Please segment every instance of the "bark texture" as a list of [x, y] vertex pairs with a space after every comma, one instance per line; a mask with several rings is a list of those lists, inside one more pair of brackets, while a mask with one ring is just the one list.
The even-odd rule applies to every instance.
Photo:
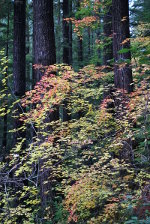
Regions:
[[[14, 33], [13, 52], [13, 67], [14, 87], [14, 92], [15, 96], [20, 98], [25, 94], [26, 86], [26, 68], [25, 70], [26, 61], [25, 56], [26, 58], [25, 51], [25, 40], [26, 20], [26, 0], [15, 0], [14, 3]], [[21, 121], [17, 118], [15, 118], [14, 123], [14, 129], [15, 127], [16, 131], [14, 134], [13, 144], [15, 145], [17, 141], [17, 138], [21, 137], [24, 138], [25, 136], [25, 132], [17, 129], [19, 128], [23, 125]], [[20, 104], [16, 104], [14, 110], [15, 108], [15, 117], [19, 117], [19, 114], [23, 112], [22, 111], [19, 105]]]
[[[79, 68], [82, 68], [83, 64], [83, 42], [81, 38], [80, 37], [76, 37], [79, 39], [77, 39], [78, 49], [78, 62]], [[77, 3], [77, 9], [80, 9], [80, 0], [78, 0]]]
[[[72, 13], [72, 0], [63, 0], [63, 63], [70, 65], [72, 64], [72, 26], [71, 22], [67, 22], [65, 19], [70, 17]], [[68, 100], [66, 100], [64, 101], [63, 110], [63, 121], [69, 121], [70, 119], [69, 112], [67, 108], [68, 104]]]
[[110, 65], [110, 60], [114, 59], [113, 58], [113, 52], [112, 35], [113, 30], [112, 25], [112, 5], [109, 5], [107, 9], [105, 10], [107, 10], [104, 16], [104, 35], [105, 41], [104, 39], [105, 47], [104, 45], [104, 50], [103, 54], [104, 52], [103, 61], [104, 65]]
[[[7, 147], [7, 123], [8, 119], [7, 114], [8, 105], [7, 107], [8, 99], [8, 91], [6, 91], [6, 97], [5, 112], [6, 114], [4, 116], [4, 122], [3, 133], [3, 137], [2, 146], [5, 151]], [[7, 35], [6, 50], [6, 58], [8, 61], [9, 55], [9, 35], [10, 19], [10, 10], [8, 5], [8, 9], [7, 22]], [[6, 85], [8, 85], [8, 80], [7, 82], [8, 74], [8, 68], [6, 68], [6, 76], [5, 74], [6, 80]]]
[[[113, 18], [113, 53], [115, 65], [114, 68], [114, 73], [115, 87], [118, 88], [126, 90], [128, 93], [132, 91], [133, 87], [132, 82], [133, 82], [132, 75], [132, 70], [130, 64], [131, 56], [130, 49], [128, 52], [124, 53], [119, 53], [120, 50], [125, 49], [129, 49], [130, 47], [130, 40], [127, 38], [130, 38], [129, 25], [129, 4], [128, 0], [112, 0]], [[123, 66], [119, 66], [121, 62], [122, 64], [123, 62]]]
[[78, 62], [80, 69], [83, 65], [83, 47], [82, 38], [81, 40], [79, 36], [78, 38]]
[[65, 63], [71, 65], [72, 63], [72, 25], [71, 23], [66, 21], [65, 19], [70, 17], [70, 16], [72, 12], [72, 1], [70, 0], [64, 0], [63, 3], [63, 63]]
[[[33, 42], [33, 46], [34, 64], [46, 66], [57, 63], [56, 62], [56, 54], [55, 41], [54, 28], [53, 7], [53, 1], [51, 0], [33, 0], [33, 31], [34, 35]], [[39, 161], [40, 178], [39, 180], [41, 199], [41, 204], [43, 208], [47, 206], [50, 203], [52, 207], [53, 191], [52, 193], [51, 175], [50, 171], [47, 167], [43, 168], [44, 165], [47, 161], [47, 159], [41, 158]], [[48, 122], [55, 121], [59, 119], [59, 108], [55, 107], [53, 112], [47, 115], [47, 117], [44, 123]], [[34, 80], [34, 84], [35, 83], [40, 80], [43, 74], [43, 73], [37, 70], [34, 70], [33, 76]], [[54, 130], [47, 130], [45, 127], [45, 132], [47, 131], [52, 132]], [[48, 181], [47, 184], [43, 182]], [[41, 137], [40, 136], [42, 142], [42, 135]]]
[[13, 67], [14, 85], [14, 91], [15, 95], [20, 97], [24, 95], [25, 91], [25, 31], [26, 15], [25, 11], [26, 7], [26, 0], [15, 0], [14, 3], [14, 34], [13, 61]]
[[[70, 21], [69, 26], [69, 58], [70, 64], [69, 62], [70, 66], [73, 62], [72, 51], [72, 24]], [[69, 17], [73, 16], [72, 15], [72, 0], [69, 0]]]
[[[33, 0], [33, 31], [34, 35], [33, 40], [33, 46], [34, 64], [42, 65], [46, 66], [48, 65], [55, 64], [56, 62], [56, 55], [55, 40], [54, 29], [53, 8], [53, 1], [51, 0]], [[40, 80], [42, 76], [42, 72], [36, 70], [33, 74], [34, 83], [35, 83]]]

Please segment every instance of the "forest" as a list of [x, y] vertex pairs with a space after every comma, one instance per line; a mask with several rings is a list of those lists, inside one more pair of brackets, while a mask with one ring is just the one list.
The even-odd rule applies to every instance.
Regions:
[[150, 0], [0, 0], [0, 224], [7, 224], [143, 224], [150, 224]]

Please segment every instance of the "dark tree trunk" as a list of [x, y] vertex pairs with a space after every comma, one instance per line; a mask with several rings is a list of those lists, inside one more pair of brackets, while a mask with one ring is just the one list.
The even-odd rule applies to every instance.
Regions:
[[82, 40], [79, 36], [78, 38], [78, 62], [80, 69], [82, 67], [83, 63], [83, 45]]
[[[70, 63], [69, 63], [71, 66], [72, 62], [72, 24], [70, 21], [69, 26], [69, 57]], [[69, 0], [69, 17], [73, 16], [72, 15], [72, 0]]]
[[[126, 90], [128, 93], [132, 91], [133, 87], [132, 82], [133, 82], [132, 75], [132, 70], [130, 65], [131, 55], [130, 50], [126, 53], [121, 53], [117, 52], [125, 48], [129, 49], [130, 47], [130, 40], [126, 38], [130, 38], [129, 25], [129, 5], [128, 0], [112, 0], [113, 10], [113, 53], [115, 65], [114, 66], [114, 73], [115, 87], [118, 88]], [[124, 63], [124, 66], [122, 68], [118, 65], [121, 63]]]
[[[33, 35], [34, 33], [33, 42], [33, 48], [34, 64], [46, 66], [51, 65], [56, 63], [56, 54], [55, 41], [54, 28], [53, 7], [53, 1], [51, 0], [33, 0]], [[39, 167], [41, 176], [39, 181], [40, 187], [41, 201], [42, 207], [46, 207], [48, 203], [51, 203], [53, 197], [52, 196], [52, 187], [50, 181], [47, 182], [49, 183], [44, 184], [44, 181], [47, 181], [51, 176], [50, 172], [46, 166], [42, 172], [42, 167], [46, 161], [44, 160], [46, 159], [41, 158], [39, 162]], [[48, 115], [50, 116], [45, 119], [48, 119], [44, 122], [49, 122], [58, 120], [59, 118], [59, 108], [55, 106], [55, 111]], [[40, 80], [43, 74], [43, 73], [37, 70], [35, 70], [33, 74], [34, 82], [35, 83]], [[46, 194], [47, 190], [50, 193]], [[42, 141], [42, 136], [41, 139]]]
[[15, 0], [14, 3], [14, 39], [13, 58], [13, 66], [14, 84], [14, 92], [16, 96], [22, 97], [25, 93], [25, 23], [26, 21], [25, 16], [26, 0]]
[[91, 31], [90, 26], [87, 31], [88, 33], [88, 62], [90, 62], [91, 56]]
[[70, 0], [63, 0], [63, 63], [65, 63], [71, 65], [72, 63], [72, 27], [71, 23], [67, 22], [65, 19], [70, 17], [70, 16], [72, 12], [72, 1]]
[[[70, 17], [72, 13], [72, 0], [63, 0], [63, 63], [70, 65], [72, 64], [72, 26], [71, 22], [69, 22], [65, 21], [65, 19]], [[63, 121], [69, 121], [70, 119], [70, 117], [69, 112], [67, 108], [68, 104], [68, 100], [66, 100], [64, 101], [63, 110]]]
[[[54, 29], [53, 8], [53, 1], [51, 0], [33, 0], [33, 35], [34, 33], [33, 42], [33, 46], [34, 64], [43, 65], [45, 66], [55, 64], [56, 62], [56, 55], [55, 40]], [[42, 72], [36, 70], [33, 75], [34, 83], [35, 83], [40, 80], [41, 76], [43, 75]]]
[[113, 30], [112, 25], [112, 5], [109, 5], [107, 9], [106, 9], [107, 11], [104, 16], [104, 39], [105, 37], [104, 41], [105, 47], [104, 45], [104, 50], [103, 55], [104, 53], [103, 60], [104, 65], [110, 65], [110, 60], [114, 59], [113, 58], [113, 52], [112, 35]]
[[[83, 43], [81, 38], [79, 36], [77, 41], [78, 43], [78, 63], [80, 69], [83, 65]], [[80, 9], [80, 0], [78, 0], [77, 3], [77, 8]]]
[[[3, 133], [3, 137], [2, 146], [5, 151], [7, 147], [7, 113], [8, 105], [7, 107], [8, 99], [8, 91], [6, 90], [7, 91], [6, 94], [6, 100], [5, 109], [4, 122]], [[10, 19], [10, 10], [8, 5], [8, 9], [7, 24], [7, 36], [6, 51], [6, 57], [8, 61], [9, 53], [9, 35]], [[8, 74], [8, 68], [6, 68], [6, 76], [5, 74], [6, 82], [6, 86], [8, 82], [8, 80], [7, 82]], [[7, 86], [6, 87], [7, 89]]]
[[[14, 86], [14, 92], [15, 96], [21, 98], [25, 93], [26, 84], [25, 71], [26, 60], [25, 59], [25, 43], [26, 17], [26, 0], [15, 0], [14, 3], [14, 34], [13, 53], [13, 66]], [[16, 142], [18, 137], [25, 137], [25, 132], [19, 131], [17, 131], [14, 136], [14, 145]], [[15, 129], [17, 129], [21, 127], [22, 126], [22, 122], [21, 122], [16, 118], [14, 122]], [[19, 116], [20, 113], [22, 113], [20, 106], [16, 103], [15, 109], [16, 111], [15, 116]]]
[[[29, 15], [27, 16], [26, 25], [26, 58], [29, 54], [30, 56], [30, 28], [29, 19]], [[30, 72], [31, 68], [30, 61], [26, 60], [26, 90], [30, 90], [32, 86], [31, 85], [31, 76]]]
[[60, 0], [58, 0], [58, 17], [57, 22], [56, 35], [58, 43], [57, 46], [58, 44], [57, 48], [58, 46], [58, 50], [56, 50], [57, 54], [58, 54], [57, 59], [57, 63], [60, 64], [61, 62], [61, 55], [60, 50], [61, 52], [60, 48], [61, 50], [61, 39], [60, 30], [61, 16], [61, 4]]

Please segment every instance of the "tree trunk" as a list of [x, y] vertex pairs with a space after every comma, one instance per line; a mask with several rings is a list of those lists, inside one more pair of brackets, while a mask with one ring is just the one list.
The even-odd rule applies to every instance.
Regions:
[[90, 63], [91, 55], [91, 30], [89, 26], [87, 30], [88, 34], [88, 63]]
[[[30, 56], [30, 48], [31, 50], [30, 45], [30, 18], [29, 11], [27, 16], [26, 23], [26, 57]], [[32, 87], [31, 83], [31, 79], [32, 75], [30, 74], [31, 72], [31, 65], [29, 60], [26, 60], [26, 88], [27, 92], [29, 89], [30, 91]]]
[[14, 84], [14, 91], [15, 95], [21, 97], [24, 95], [25, 91], [25, 23], [26, 21], [25, 16], [26, 0], [19, 0], [21, 1], [15, 0], [14, 3], [14, 39], [13, 58], [13, 66]]
[[70, 0], [63, 0], [63, 63], [65, 63], [69, 65], [71, 65], [72, 61], [72, 27], [71, 23], [70, 23], [64, 20], [67, 18], [69, 18], [72, 10], [72, 1]]
[[[78, 47], [78, 62], [79, 68], [82, 68], [83, 64], [83, 42], [81, 38], [80, 37], [76, 37], [79, 39], [77, 39]], [[80, 7], [80, 0], [78, 0], [77, 3], [77, 8], [79, 11]]]
[[61, 52], [60, 54], [61, 50], [61, 39], [60, 30], [61, 16], [61, 4], [60, 0], [58, 0], [58, 7], [57, 5], [58, 9], [58, 15], [57, 22], [56, 33], [57, 47], [59, 49], [56, 50], [57, 54], [57, 63], [60, 64], [61, 62]]
[[[33, 44], [34, 64], [36, 64], [46, 66], [57, 63], [56, 62], [56, 54], [55, 41], [54, 28], [53, 7], [53, 1], [51, 0], [33, 0], [33, 35], [34, 33]], [[41, 158], [39, 162], [40, 175], [41, 175], [39, 182], [40, 186], [41, 201], [42, 207], [46, 207], [52, 200], [52, 187], [50, 181], [49, 182], [44, 184], [44, 182], [48, 180], [49, 179], [51, 175], [47, 167], [46, 166], [42, 172], [42, 168], [45, 162], [46, 162], [45, 159]], [[54, 112], [50, 114], [49, 115], [49, 116], [45, 122], [49, 122], [58, 120], [59, 118], [59, 109], [60, 108], [56, 107]], [[34, 83], [35, 83], [40, 80], [43, 74], [43, 73], [35, 69], [33, 77], [34, 79]], [[47, 190], [50, 193], [46, 194]], [[42, 141], [42, 137], [41, 135], [41, 139]]]
[[82, 40], [79, 36], [78, 38], [78, 60], [79, 68], [82, 68], [83, 64], [83, 45]]
[[[2, 146], [5, 151], [7, 147], [7, 114], [8, 104], [7, 106], [8, 102], [8, 92], [6, 89], [6, 100], [5, 109], [4, 122], [3, 133], [3, 137]], [[7, 24], [7, 36], [6, 51], [6, 58], [8, 61], [9, 53], [9, 33], [10, 17], [10, 10], [8, 5], [8, 9]], [[5, 74], [6, 82], [6, 86], [8, 83], [8, 79], [7, 81], [8, 75], [8, 68], [6, 68], [6, 76]], [[8, 86], [5, 87], [8, 88]]]
[[[72, 64], [72, 26], [71, 22], [69, 22], [65, 21], [65, 19], [70, 17], [72, 12], [72, 0], [63, 0], [63, 63], [70, 65]], [[69, 121], [70, 119], [70, 117], [69, 112], [67, 108], [68, 104], [68, 100], [66, 100], [64, 101], [63, 110], [63, 121]]]
[[[51, 0], [33, 0], [33, 35], [34, 33], [33, 42], [33, 46], [34, 64], [43, 65], [45, 66], [55, 64], [56, 62], [56, 55], [55, 40], [54, 29], [53, 8], [53, 1]], [[40, 80], [43, 74], [39, 71], [35, 70], [33, 74], [33, 78], [34, 82], [35, 83]]]
[[110, 65], [110, 60], [114, 59], [113, 58], [113, 52], [112, 35], [112, 31], [113, 33], [112, 28], [113, 30], [112, 25], [112, 5], [109, 5], [107, 9], [106, 9], [107, 11], [104, 16], [104, 39], [105, 37], [104, 41], [105, 47], [104, 45], [103, 60], [104, 65]]
[[[132, 70], [130, 64], [131, 57], [131, 53], [130, 50], [126, 53], [121, 52], [120, 54], [119, 52], [120, 50], [125, 49], [129, 49], [130, 47], [130, 40], [127, 38], [130, 38], [129, 25], [129, 5], [128, 0], [123, 0], [125, 1], [119, 0], [112, 0], [113, 10], [113, 52], [115, 65], [114, 66], [114, 75], [115, 87], [118, 88], [125, 90], [129, 93], [133, 90], [133, 84], [132, 86], [133, 81], [132, 76]], [[123, 66], [120, 66], [120, 63], [123, 63]]]
[[[71, 66], [72, 62], [72, 24], [70, 21], [69, 26], [69, 59], [70, 63], [69, 63]], [[69, 0], [69, 17], [73, 16], [72, 15], [72, 0]]]
[[[26, 0], [15, 0], [14, 3], [14, 34], [13, 53], [13, 67], [14, 87], [14, 92], [15, 96], [21, 98], [25, 93], [26, 84], [25, 71], [26, 60], [25, 59], [25, 43], [26, 17]], [[16, 131], [16, 132], [14, 136], [14, 145], [16, 142], [18, 137], [25, 137], [25, 133], [21, 131]], [[21, 127], [23, 123], [16, 118], [14, 122], [15, 129], [17, 129]], [[22, 113], [20, 106], [16, 103], [15, 109], [16, 111], [15, 116], [19, 116], [20, 113]]]

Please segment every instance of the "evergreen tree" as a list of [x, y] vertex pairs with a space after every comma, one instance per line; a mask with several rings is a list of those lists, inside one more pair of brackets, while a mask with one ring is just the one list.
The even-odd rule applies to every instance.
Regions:
[[[150, 106], [149, 102], [150, 38], [149, 0], [132, 1], [131, 26], [129, 22], [129, 0], [79, 0], [75, 1], [69, 0], [1, 0], [0, 5], [0, 145], [1, 152], [0, 159], [0, 223], [40, 223], [44, 224], [101, 223], [150, 223], [149, 206], [150, 196], [149, 171], [150, 151], [150, 130], [149, 126]], [[129, 24], [132, 29], [132, 44], [130, 49], [130, 39]], [[113, 63], [114, 57], [114, 73], [108, 69]], [[135, 80], [135, 84], [133, 92], [132, 69]], [[37, 65], [33, 71], [33, 79], [32, 79], [32, 64]], [[14, 114], [15, 126], [11, 125]], [[12, 28], [14, 22], [14, 33], [12, 38]], [[14, 82], [11, 77], [13, 67]], [[10, 144], [14, 136], [14, 145]], [[11, 90], [14, 83], [14, 91]], [[14, 107], [14, 99], [17, 100]], [[32, 81], [34, 86], [32, 91]]]
[[112, 36], [112, 0], [111, 2], [106, 4], [105, 8], [104, 17], [104, 44], [103, 61], [104, 65], [110, 65], [110, 60], [114, 59], [113, 58], [113, 53]]
[[[34, 64], [41, 64], [45, 66], [53, 64], [57, 63], [56, 62], [56, 54], [55, 41], [54, 28], [53, 7], [53, 1], [46, 0], [40, 1], [42, 0], [33, 0], [33, 50]], [[34, 82], [35, 83], [41, 79], [42, 74], [41, 72], [36, 70], [33, 74], [33, 78]]]
[[[3, 134], [3, 138], [2, 147], [5, 149], [7, 149], [7, 128], [8, 118], [7, 114], [8, 104], [7, 106], [8, 102], [8, 91], [6, 97], [7, 97], [6, 101], [5, 110], [4, 121]], [[6, 43], [6, 53], [7, 67], [8, 65], [9, 51], [9, 38], [10, 22], [10, 7], [8, 4], [8, 8], [7, 23], [7, 28]], [[6, 85], [8, 85], [8, 67], [6, 69], [6, 73], [5, 77], [7, 81], [6, 80]]]
[[24, 95], [25, 93], [25, 29], [26, 19], [25, 15], [26, 1], [24, 0], [19, 0], [21, 1], [15, 0], [14, 5], [14, 41], [13, 62], [13, 66], [14, 84], [14, 91], [15, 95], [20, 97]]
[[[128, 0], [123, 0], [125, 1], [119, 0], [113, 0], [112, 2], [113, 22], [113, 46], [114, 64], [115, 62], [114, 69], [114, 73], [115, 87], [118, 88], [126, 90], [127, 92], [131, 92], [133, 89], [133, 84], [132, 86], [133, 81], [132, 74], [132, 70], [130, 66], [131, 57], [130, 46], [130, 42], [129, 37], [130, 39], [129, 24], [129, 4]], [[120, 63], [123, 63], [123, 66], [120, 66]]]
[[[26, 86], [26, 65], [25, 46], [25, 40], [26, 20], [26, 0], [15, 0], [14, 3], [14, 33], [13, 52], [13, 67], [14, 87], [14, 92], [15, 96], [20, 98], [25, 94]], [[14, 145], [17, 139], [17, 138], [25, 135], [26, 134], [20, 131], [16, 131], [15, 133], [14, 140]], [[15, 108], [17, 111], [14, 116], [18, 116], [18, 115], [23, 112], [18, 104], [16, 104]], [[21, 127], [22, 123], [16, 117], [15, 122], [15, 128], [17, 129]]]
[[[46, 66], [51, 65], [56, 63], [56, 54], [55, 41], [54, 28], [53, 7], [53, 1], [46, 0], [40, 1], [42, 0], [33, 0], [33, 34], [34, 32], [33, 40], [34, 64]], [[39, 163], [40, 175], [40, 189], [42, 206], [44, 207], [52, 200], [51, 189], [51, 183], [44, 184], [44, 181], [46, 181], [50, 175], [49, 171], [46, 169], [41, 170], [43, 165], [44, 167], [44, 163], [45, 161], [42, 157]], [[57, 108], [56, 107], [54, 112], [50, 113], [46, 120], [49, 121], [55, 121], [59, 119], [59, 109]], [[33, 75], [34, 83], [40, 80], [43, 74], [41, 71], [35, 70], [34, 71]], [[49, 189], [50, 193], [46, 195], [46, 193]]]
[[[83, 63], [83, 43], [82, 38], [78, 37], [77, 36], [78, 50], [78, 62], [79, 68], [82, 67]], [[78, 0], [77, 3], [77, 10], [81, 9], [80, 8], [80, 0]], [[80, 18], [81, 17], [77, 18], [80, 19]]]
[[68, 22], [64, 19], [71, 17], [70, 16], [72, 12], [72, 1], [70, 0], [64, 0], [63, 3], [63, 62], [70, 65], [72, 64], [72, 27], [71, 23]]

